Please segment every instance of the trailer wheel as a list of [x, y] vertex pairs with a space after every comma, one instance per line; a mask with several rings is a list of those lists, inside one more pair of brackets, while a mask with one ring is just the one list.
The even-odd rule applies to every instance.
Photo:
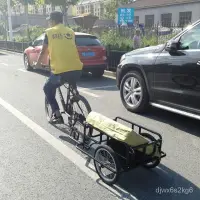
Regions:
[[[95, 168], [99, 176], [105, 184], [112, 185], [116, 183], [119, 177], [119, 175], [120, 165], [117, 157], [113, 149], [106, 145], [99, 145], [95, 151], [95, 156], [94, 156], [97, 161], [93, 160], [95, 161], [94, 162]], [[106, 166], [112, 169], [113, 170], [117, 172], [115, 173], [103, 166]], [[101, 164], [96, 161], [103, 163]]]
[[[161, 159], [160, 158], [156, 158], [155, 160], [144, 165], [143, 166], [148, 169], [151, 169], [157, 167], [160, 163]], [[147, 133], [141, 133], [141, 135], [150, 141], [150, 142], [155, 141], [157, 140], [151, 135]]]

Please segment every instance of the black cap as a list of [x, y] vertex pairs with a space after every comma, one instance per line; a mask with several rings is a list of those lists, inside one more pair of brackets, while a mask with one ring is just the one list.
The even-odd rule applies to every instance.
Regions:
[[54, 11], [50, 13], [49, 17], [45, 18], [48, 20], [58, 21], [62, 21], [63, 20], [63, 16], [62, 12], [56, 11]]

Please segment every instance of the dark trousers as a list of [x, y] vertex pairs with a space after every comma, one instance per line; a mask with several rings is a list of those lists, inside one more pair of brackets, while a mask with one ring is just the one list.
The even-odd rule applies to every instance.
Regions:
[[62, 73], [60, 74], [56, 74], [56, 75], [52, 73], [46, 82], [43, 88], [45, 94], [48, 101], [51, 106], [52, 110], [52, 113], [55, 113], [55, 111], [59, 110], [59, 107], [55, 97], [56, 95], [56, 89], [62, 85], [67, 82], [68, 83], [72, 85], [74, 86], [72, 87], [76, 87], [76, 82], [80, 79], [81, 73], [81, 71], [71, 71], [69, 72]]

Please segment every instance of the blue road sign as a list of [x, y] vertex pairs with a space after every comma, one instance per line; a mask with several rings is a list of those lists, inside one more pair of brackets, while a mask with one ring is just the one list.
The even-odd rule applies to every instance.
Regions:
[[119, 25], [124, 23], [129, 24], [133, 24], [134, 22], [134, 8], [118, 8], [118, 23]]

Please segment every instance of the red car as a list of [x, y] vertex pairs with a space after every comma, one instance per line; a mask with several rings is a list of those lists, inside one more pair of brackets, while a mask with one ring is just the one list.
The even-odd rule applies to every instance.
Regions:
[[[97, 37], [89, 34], [81, 33], [77, 32], [75, 33], [76, 43], [79, 52], [80, 58], [84, 65], [83, 70], [86, 72], [90, 72], [95, 77], [102, 77], [107, 66], [107, 63], [106, 50]], [[24, 52], [24, 63], [26, 70], [31, 70], [34, 63], [36, 62], [42, 47], [43, 42], [44, 38], [44, 34], [43, 34], [39, 37], [32, 43], [30, 45]], [[45, 58], [42, 63], [45, 67], [49, 67], [49, 58], [46, 54]]]

